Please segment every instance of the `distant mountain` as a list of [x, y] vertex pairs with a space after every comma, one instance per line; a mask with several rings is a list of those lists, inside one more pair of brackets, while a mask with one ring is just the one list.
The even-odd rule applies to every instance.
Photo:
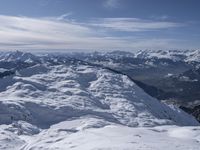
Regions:
[[18, 61], [22, 62], [31, 63], [40, 61], [38, 57], [30, 53], [27, 53], [19, 51], [13, 51], [8, 52], [4, 52], [0, 53], [0, 63], [1, 61], [8, 62]]
[[190, 63], [193, 62], [200, 62], [200, 50], [141, 50], [136, 52], [135, 53], [135, 57], [145, 59], [168, 59], [172, 60], [176, 62], [177, 61], [182, 61]]
[[4, 78], [3, 77], [15, 74], [16, 71], [32, 66], [40, 62], [40, 58], [30, 53], [26, 53], [18, 51], [13, 51], [15, 52], [4, 52], [0, 53], [0, 78]]

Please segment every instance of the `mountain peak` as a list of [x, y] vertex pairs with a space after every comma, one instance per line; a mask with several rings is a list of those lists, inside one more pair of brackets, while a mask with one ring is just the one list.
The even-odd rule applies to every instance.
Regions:
[[0, 61], [8, 61], [6, 62], [19, 61], [24, 62], [31, 63], [35, 61], [39, 61], [39, 58], [36, 56], [30, 53], [19, 51], [18, 50], [16, 51], [6, 52], [1, 54], [0, 57]]

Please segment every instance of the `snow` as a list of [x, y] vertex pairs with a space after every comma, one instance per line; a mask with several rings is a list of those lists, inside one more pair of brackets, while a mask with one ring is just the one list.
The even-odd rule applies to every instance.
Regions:
[[180, 61], [184, 61], [189, 63], [192, 62], [199, 62], [200, 58], [200, 50], [196, 49], [198, 50], [140, 50], [134, 53], [135, 58], [152, 59], [154, 58], [159, 59], [169, 59], [174, 61], [175, 62]]
[[165, 75], [165, 77], [173, 77], [175, 75], [171, 73], [167, 73], [169, 74]]
[[[19, 75], [11, 76], [1, 79], [0, 97], [1, 107], [7, 108], [4, 118], [0, 122], [5, 123], [9, 123], [9, 116], [15, 116], [14, 120], [22, 119], [26, 121], [28, 119], [40, 127], [49, 126], [54, 122], [62, 121], [69, 118], [90, 114], [103, 117], [110, 121], [134, 127], [139, 126], [151, 126], [171, 124], [184, 125], [197, 125], [197, 122], [189, 115], [182, 113], [177, 113], [176, 109], [172, 109], [168, 106], [162, 104], [155, 99], [149, 96], [126, 76], [114, 73], [105, 69], [102, 69], [85, 65], [71, 65], [67, 66], [63, 65], [58, 65], [50, 66], [43, 64], [45, 65], [38, 65], [19, 71]], [[48, 116], [49, 111], [52, 113]], [[46, 115], [45, 119], [42, 118]]]
[[16, 51], [12, 52], [12, 51], [10, 52], [4, 52], [0, 53], [0, 61], [5, 61], [9, 62], [14, 61], [20, 61], [30, 63], [37, 61], [35, 62], [39, 61], [38, 57], [30, 53], [25, 53], [20, 51]]
[[196, 139], [199, 143], [200, 141], [199, 129], [200, 130], [199, 128], [193, 128], [192, 131], [190, 127], [182, 127], [180, 128], [173, 128], [168, 131], [169, 136], [171, 137], [183, 139]]
[[2, 73], [6, 71], [7, 71], [7, 69], [1, 68], [0, 69], [0, 73]]
[[[42, 131], [38, 134], [31, 136], [24, 135], [16, 136], [15, 139], [11, 138], [13, 136], [6, 132], [0, 136], [4, 140], [6, 136], [10, 141], [11, 143], [15, 143], [17, 148], [21, 150], [28, 150], [32, 149], [34, 150], [45, 149], [52, 150], [56, 149], [63, 150], [67, 149], [80, 150], [100, 150], [98, 149], [107, 150], [120, 150], [124, 149], [129, 150], [135, 149], [140, 150], [169, 150], [195, 150], [199, 149], [200, 143], [200, 127], [187, 127], [169, 126], [149, 127], [145, 127], [133, 128], [117, 124], [105, 124], [105, 120], [94, 118], [90, 116], [86, 117], [69, 121], [65, 121], [52, 126], [48, 129]], [[99, 124], [102, 126], [95, 126], [95, 124]], [[12, 146], [10, 144], [7, 149]]]
[[[123, 149], [132, 150], [132, 149], [145, 150], [173, 149], [180, 150], [198, 149], [200, 145], [200, 139], [199, 135], [200, 131], [199, 123], [191, 116], [174, 106], [168, 106], [160, 102], [147, 94], [125, 75], [117, 74], [104, 68], [81, 64], [81, 62], [68, 64], [53, 64], [43, 61], [43, 63], [36, 63], [36, 65], [20, 70], [14, 75], [4, 77], [0, 79], [0, 149], [10, 150], [13, 149], [19, 150], [60, 149], [94, 150], [101, 149], [119, 150]], [[21, 53], [16, 56], [19, 57], [26, 55]]]
[[197, 82], [199, 80], [195, 79], [190, 79], [190, 78], [186, 76], [183, 76], [179, 77], [180, 82], [181, 81], [190, 82]]

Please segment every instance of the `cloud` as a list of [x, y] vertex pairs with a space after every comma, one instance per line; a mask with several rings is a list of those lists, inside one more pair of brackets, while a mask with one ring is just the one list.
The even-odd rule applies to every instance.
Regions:
[[119, 0], [106, 0], [103, 4], [104, 7], [109, 8], [118, 8], [119, 6]]
[[0, 19], [0, 39], [1, 43], [4, 43], [4, 45], [11, 45], [11, 48], [13, 44], [18, 45], [18, 47], [38, 47], [42, 47], [42, 45], [45, 47], [51, 47], [51, 45], [57, 45], [61, 44], [61, 45], [65, 44], [67, 47], [67, 44], [71, 42], [76, 40], [77, 38], [81, 38], [88, 37], [93, 34], [91, 30], [88, 28], [77, 24], [72, 22], [67, 22], [59, 21], [55, 19], [47, 19], [39, 18], [39, 19], [23, 17], [3, 16], [1, 14]]
[[104, 19], [99, 19], [92, 21], [94, 22], [89, 23], [94, 26], [108, 28], [118, 31], [134, 32], [139, 31], [145, 31], [156, 30], [170, 28], [179, 27], [184, 25], [180, 23], [169, 22], [163, 21], [158, 21], [144, 20], [136, 18], [102, 18]]
[[153, 15], [149, 17], [151, 18], [151, 19], [164, 21], [167, 20], [174, 18], [175, 17], [173, 17], [166, 15]]
[[67, 12], [69, 13], [66, 13], [62, 15], [57, 18], [59, 20], [63, 20], [67, 17], [71, 16], [73, 13], [71, 12]]
[[140, 19], [132, 18], [113, 18], [99, 19], [91, 20], [87, 22], [78, 22], [73, 20], [61, 19], [56, 18], [58, 17], [34, 18], [18, 16], [10, 16], [0, 15], [0, 50], [14, 50], [18, 49], [23, 50], [32, 49], [30, 50], [36, 49], [41, 50], [46, 49], [50, 50], [57, 49], [80, 49], [97, 50], [102, 49], [111, 50], [115, 49], [126, 50], [146, 48], [159, 48], [166, 47], [170, 45], [174, 45], [173, 39], [157, 39], [155, 38], [149, 39], [145, 37], [139, 37], [132, 35], [121, 37], [120, 35], [116, 35], [110, 30], [114, 30], [116, 33], [124, 31], [125, 32], [130, 31], [134, 33], [135, 31], [139, 32], [143, 32], [147, 30], [153, 30], [176, 27], [180, 24], [169, 22], [162, 22], [144, 21]]

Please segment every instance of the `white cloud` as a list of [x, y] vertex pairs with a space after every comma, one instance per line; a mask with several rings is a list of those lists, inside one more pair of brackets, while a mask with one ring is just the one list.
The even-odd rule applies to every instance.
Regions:
[[183, 26], [183, 24], [171, 22], [162, 21], [158, 21], [144, 20], [136, 18], [102, 18], [104, 19], [93, 20], [95, 21], [91, 22], [91, 25], [101, 27], [108, 28], [119, 31], [133, 32], [140, 31], [158, 30], [161, 29], [177, 27]]
[[72, 15], [74, 13], [71, 12], [67, 12], [69, 13], [66, 13], [62, 15], [57, 18], [59, 20], [63, 20], [68, 17]]
[[3, 45], [16, 45], [24, 47], [33, 46], [37, 47], [37, 46], [41, 47], [41, 45], [48, 47], [49, 44], [49, 47], [54, 44], [58, 45], [62, 43], [62, 44], [66, 44], [66, 45], [77, 38], [81, 38], [88, 37], [93, 34], [91, 30], [89, 28], [76, 24], [77, 23], [59, 21], [55, 19], [56, 20], [48, 19], [40, 19], [21, 17], [4, 16], [0, 16], [0, 40]]
[[55, 17], [43, 18], [32, 18], [16, 16], [8, 16], [0, 15], [0, 50], [11, 49], [21, 49], [19, 50], [28, 49], [91, 49], [95, 50], [104, 49], [122, 49], [126, 50], [144, 48], [159, 48], [166, 47], [170, 45], [174, 44], [172, 39], [148, 39], [144, 37], [143, 38], [135, 36], [125, 37], [115, 36], [106, 28], [109, 28], [117, 31], [139, 31], [159, 29], [177, 27], [178, 23], [162, 22], [143, 21], [139, 19], [129, 18], [116, 18], [98, 19], [98, 26], [94, 21], [90, 21], [86, 23], [63, 19], [59, 20]]

